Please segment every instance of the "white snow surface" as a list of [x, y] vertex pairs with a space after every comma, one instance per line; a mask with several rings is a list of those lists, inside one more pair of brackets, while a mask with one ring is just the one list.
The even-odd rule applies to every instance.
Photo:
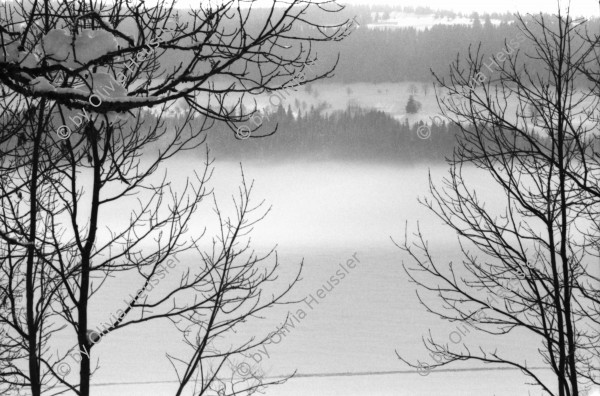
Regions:
[[49, 80], [44, 77], [38, 77], [30, 81], [31, 89], [35, 92], [48, 92], [55, 91], [55, 87], [51, 84]]
[[38, 77], [30, 81], [30, 84], [35, 92], [55, 92], [63, 94], [83, 94], [87, 96], [94, 94], [100, 97], [101, 100], [111, 99], [116, 100], [127, 100], [132, 99], [127, 96], [127, 90], [121, 85], [108, 73], [99, 72], [95, 73], [88, 73], [86, 76], [86, 83], [69, 88], [63, 88], [54, 86], [49, 80], [44, 77]]
[[[35, 54], [24, 51], [18, 51], [19, 42], [16, 40], [6, 45], [2, 48], [4, 49], [0, 48], [0, 62], [14, 63], [18, 63], [22, 66], [32, 68], [37, 67], [39, 59]], [[3, 40], [9, 41], [10, 40], [6, 35]]]
[[[99, 72], [97, 73], [89, 73], [86, 77], [86, 84], [82, 84], [75, 87], [67, 88], [55, 87], [50, 81], [43, 77], [39, 77], [31, 81], [31, 87], [34, 92], [54, 92], [64, 94], [77, 94], [89, 97], [93, 94], [97, 96], [90, 102], [93, 106], [103, 102], [114, 101], [134, 101], [137, 99], [148, 100], [148, 98], [133, 98], [127, 96], [127, 90], [121, 85], [110, 75], [106, 73]], [[86, 123], [92, 120], [98, 128], [104, 119], [105, 114], [109, 122], [114, 122], [119, 120], [123, 120], [129, 117], [129, 113], [109, 112], [101, 115], [89, 108], [86, 112], [82, 109], [70, 108], [60, 105], [53, 117], [53, 123], [56, 129], [61, 125], [67, 126], [71, 130], [76, 130], [82, 123]]]

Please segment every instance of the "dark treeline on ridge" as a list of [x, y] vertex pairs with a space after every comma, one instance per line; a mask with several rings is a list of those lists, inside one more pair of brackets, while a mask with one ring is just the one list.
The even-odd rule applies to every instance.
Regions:
[[[480, 53], [489, 69], [483, 68], [482, 73], [490, 74], [499, 68], [493, 63], [499, 53], [512, 54], [517, 51], [535, 53], [531, 41], [519, 39], [518, 35], [520, 31], [515, 20], [509, 21], [505, 18], [492, 21], [491, 16], [487, 15], [481, 18], [476, 17], [472, 25], [450, 25], [440, 24], [421, 30], [413, 28], [358, 28], [346, 39], [340, 42], [338, 46], [340, 60], [335, 70], [335, 74], [329, 81], [348, 83], [361, 82], [379, 83], [388, 82], [419, 81], [428, 82], [433, 81], [432, 71], [440, 77], [446, 77], [451, 63], [456, 60], [458, 54], [466, 56], [470, 48], [475, 53], [481, 44]], [[319, 50], [319, 60], [315, 68], [324, 70], [335, 61], [337, 54]], [[526, 66], [530, 72], [544, 74], [546, 69], [538, 62], [533, 62], [529, 59]], [[593, 20], [588, 23], [589, 31], [597, 31], [600, 27], [599, 20]], [[530, 16], [525, 16], [524, 21], [535, 30], [538, 29], [532, 21]], [[548, 24], [551, 29], [556, 23], [552, 18], [548, 18]], [[356, 19], [360, 21], [360, 14]]]
[[[445, 157], [451, 155], [455, 144], [456, 126], [447, 124], [431, 125], [418, 131], [421, 122], [410, 125], [407, 121], [401, 122], [384, 112], [369, 109], [351, 108], [344, 111], [337, 111], [326, 114], [314, 108], [306, 112], [294, 113], [289, 106], [287, 111], [281, 106], [273, 113], [257, 113], [252, 120], [245, 124], [254, 130], [257, 124], [262, 126], [254, 134], [259, 135], [271, 132], [278, 126], [274, 135], [264, 138], [236, 139], [235, 134], [224, 123], [215, 123], [207, 134], [207, 144], [215, 158], [231, 160], [256, 159], [263, 160], [295, 160], [299, 159], [322, 160], [357, 160], [407, 162], [425, 162], [443, 161]], [[168, 128], [179, 123], [177, 116], [163, 120]], [[192, 123], [200, 124], [202, 119], [196, 119]]]
[[[331, 52], [327, 42], [312, 42], [313, 47], [317, 50], [318, 58], [312, 71], [323, 73], [330, 70], [339, 56], [340, 59], [332, 78], [325, 81], [347, 83], [364, 82], [377, 83], [411, 81], [433, 81], [431, 70], [441, 76], [445, 75], [458, 53], [466, 54], [470, 46], [475, 50], [481, 42], [481, 53], [485, 55], [486, 63], [491, 65], [490, 69], [494, 68], [491, 57], [501, 52], [511, 53], [517, 50], [532, 52], [531, 43], [521, 42], [517, 39], [518, 30], [515, 15], [507, 14], [472, 14], [467, 16], [447, 11], [436, 11], [426, 8], [387, 7], [367, 6], [347, 6], [340, 15], [340, 20], [353, 17], [358, 23], [350, 27], [351, 33], [347, 38], [337, 43], [335, 52]], [[454, 18], [467, 18], [468, 22], [461, 24], [442, 24], [440, 18], [440, 24], [421, 30], [411, 27], [381, 27], [395, 23], [385, 23], [393, 17], [398, 18], [415, 16], [424, 17], [444, 18], [446, 23], [451, 23]], [[258, 9], [246, 28], [250, 31], [260, 29], [261, 11]], [[177, 68], [182, 57], [178, 54], [167, 58], [160, 67]], [[544, 72], [542, 67], [529, 61], [527, 66], [531, 72]], [[591, 20], [589, 24], [590, 31], [598, 30], [600, 24], [598, 20]], [[531, 16], [524, 15], [524, 20], [531, 22]], [[549, 17], [547, 22], [551, 25], [556, 22]], [[186, 16], [182, 13], [181, 22], [186, 22]], [[314, 18], [325, 18], [322, 14]], [[295, 34], [303, 34], [300, 30]]]
[[[241, 139], [224, 123], [215, 122], [206, 135], [206, 142], [212, 156], [218, 159], [239, 161], [250, 160], [280, 161], [313, 160], [376, 161], [408, 164], [429, 163], [441, 163], [453, 156], [455, 150], [468, 150], [468, 144], [461, 137], [464, 132], [455, 124], [438, 119], [436, 123], [420, 121], [410, 124], [406, 118], [401, 122], [389, 114], [378, 110], [350, 107], [343, 111], [326, 112], [324, 108], [311, 108], [307, 111], [294, 112], [290, 106], [286, 109], [280, 105], [274, 113], [257, 111], [250, 121], [237, 127], [253, 130], [252, 137]], [[184, 115], [163, 117], [164, 126], [171, 130], [182, 122]], [[532, 128], [532, 133], [536, 140], [547, 143], [550, 148], [549, 137]], [[198, 118], [191, 121], [190, 128], [199, 128], [202, 124], [203, 118]], [[156, 116], [151, 113], [144, 113], [143, 122], [152, 121]], [[253, 137], [272, 133], [276, 133], [263, 138]], [[518, 139], [523, 148], [527, 147], [527, 143]], [[490, 141], [490, 149], [496, 146], [494, 141]], [[600, 142], [593, 142], [597, 150]], [[197, 155], [203, 155], [198, 147]]]

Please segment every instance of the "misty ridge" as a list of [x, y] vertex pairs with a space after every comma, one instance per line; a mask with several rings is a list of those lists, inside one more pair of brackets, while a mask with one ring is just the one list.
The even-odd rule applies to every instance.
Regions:
[[[438, 101], [451, 99], [445, 90], [436, 90], [437, 82], [448, 80], [450, 65], [457, 60], [457, 54], [466, 55], [470, 49], [482, 60], [481, 81], [471, 78], [467, 89], [475, 90], [490, 77], [493, 83], [499, 64], [517, 52], [532, 53], [534, 46], [530, 40], [525, 40], [517, 26], [515, 14], [464, 14], [421, 7], [374, 6], [346, 6], [339, 17], [352, 18], [351, 33], [338, 43], [335, 52], [325, 50], [327, 43], [313, 43], [318, 58], [309, 66], [313, 75], [326, 74], [335, 64], [335, 71], [320, 81], [300, 86], [296, 83], [285, 89], [245, 97], [239, 114], [254, 114], [250, 118], [235, 125], [215, 121], [206, 133], [206, 142], [213, 156], [227, 160], [328, 160], [379, 161], [403, 163], [442, 163], [453, 154], [461, 128], [440, 114]], [[184, 101], [178, 101], [160, 115], [146, 110], [139, 118], [152, 123], [159, 118], [171, 129], [183, 123], [190, 108]], [[426, 28], [402, 27], [398, 20], [433, 16], [434, 24]], [[519, 68], [526, 66], [530, 74], [544, 73], [544, 64], [521, 56]], [[177, 68], [178, 56], [167, 56], [160, 64], [160, 69], [173, 70]], [[600, 28], [600, 19], [587, 20], [590, 31]], [[191, 120], [189, 127], [201, 128], [206, 119]], [[586, 83], [580, 76], [573, 82], [584, 87]], [[532, 102], [526, 111], [536, 116]], [[241, 128], [248, 132], [248, 136], [237, 135]], [[525, 23], [533, 16], [523, 16]]]
[[[240, 140], [233, 136], [228, 126], [222, 123], [216, 123], [207, 134], [206, 141], [212, 155], [219, 159], [230, 160], [269, 160], [284, 161], [308, 159], [313, 160], [361, 160], [395, 162], [441, 162], [452, 153], [458, 130], [456, 126], [444, 122], [439, 125], [431, 122], [427, 129], [431, 134], [425, 139], [419, 137], [418, 130], [425, 122], [409, 124], [408, 119], [403, 122], [380, 110], [353, 108], [328, 114], [313, 108], [303, 113], [295, 114], [290, 106], [285, 110], [281, 105], [274, 113], [264, 114], [260, 132], [267, 131], [276, 133], [264, 138]], [[165, 125], [177, 125], [179, 117], [164, 118]], [[193, 120], [189, 126], [193, 127], [202, 125], [202, 120]], [[155, 116], [148, 114], [143, 117], [150, 122]], [[193, 155], [189, 152], [181, 155]]]

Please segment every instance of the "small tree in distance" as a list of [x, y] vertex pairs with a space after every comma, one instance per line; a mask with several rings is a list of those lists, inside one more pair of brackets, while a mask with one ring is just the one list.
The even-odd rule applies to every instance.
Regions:
[[418, 113], [419, 110], [420, 112], [421, 106], [422, 106], [420, 102], [415, 99], [414, 98], [411, 94], [406, 105], [405, 109], [407, 114], [414, 114]]
[[418, 88], [416, 84], [412, 83], [411, 83], [408, 89], [408, 93], [411, 95], [417, 95], [418, 93]]

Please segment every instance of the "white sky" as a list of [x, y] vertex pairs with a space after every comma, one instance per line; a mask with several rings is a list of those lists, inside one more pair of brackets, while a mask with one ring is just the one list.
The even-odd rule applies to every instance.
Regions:
[[[506, 12], [537, 13], [541, 11], [548, 13], [555, 13], [557, 10], [557, 1], [552, 0], [485, 0], [388, 0], [345, 0], [344, 3], [357, 4], [391, 4], [401, 6], [425, 6], [434, 9], [450, 10], [470, 13], [474, 11], [481, 12]], [[597, 0], [574, 0], [570, 2], [562, 0], [561, 2], [561, 8], [565, 9], [570, 3], [572, 14], [579, 15], [590, 17], [595, 16], [600, 16], [600, 6]]]
[[[475, 11], [480, 12], [508, 12], [537, 13], [541, 11], [548, 13], [555, 13], [557, 9], [557, 1], [553, 0], [445, 0], [339, 0], [339, 2], [353, 4], [388, 4], [402, 6], [426, 6], [433, 9], [452, 10], [467, 13]], [[598, 0], [573, 0], [571, 1], [561, 0], [561, 5], [564, 10], [570, 3], [572, 14], [580, 16], [591, 17], [596, 17], [600, 16], [600, 5]], [[177, 0], [178, 7], [188, 7], [200, 4], [200, 0]], [[266, 0], [264, 1], [270, 4], [270, 1]], [[152, 0], [146, 2], [149, 4]]]

